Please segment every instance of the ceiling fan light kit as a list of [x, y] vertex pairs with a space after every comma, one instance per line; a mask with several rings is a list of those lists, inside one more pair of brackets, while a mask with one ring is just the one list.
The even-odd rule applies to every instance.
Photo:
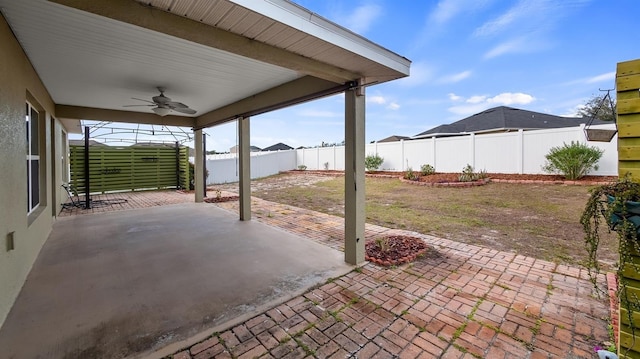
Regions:
[[196, 113], [197, 111], [190, 108], [186, 105], [182, 103], [173, 101], [168, 97], [164, 95], [165, 89], [164, 87], [156, 87], [160, 93], [160, 95], [152, 97], [152, 101], [147, 100], [138, 98], [132, 98], [132, 99], [149, 103], [144, 105], [125, 105], [124, 107], [151, 106], [156, 106], [152, 108], [153, 112], [160, 116], [165, 116], [172, 111], [178, 112], [191, 115]]
[[158, 115], [164, 117], [162, 116], [166, 116], [171, 111], [169, 108], [163, 107], [156, 107], [151, 110], [154, 112]]

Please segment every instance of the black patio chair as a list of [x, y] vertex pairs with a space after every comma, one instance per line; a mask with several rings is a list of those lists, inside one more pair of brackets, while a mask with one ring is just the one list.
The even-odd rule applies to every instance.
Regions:
[[83, 209], [86, 208], [85, 203], [81, 201], [76, 190], [69, 184], [62, 184], [61, 186], [64, 188], [68, 195], [70, 202], [63, 203], [62, 206], [63, 209], [68, 209], [79, 208]]

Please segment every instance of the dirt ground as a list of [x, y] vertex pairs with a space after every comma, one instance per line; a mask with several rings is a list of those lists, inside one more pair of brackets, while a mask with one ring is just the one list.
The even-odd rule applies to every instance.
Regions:
[[[582, 181], [584, 185], [489, 183], [483, 186], [464, 188], [417, 186], [401, 182], [395, 178], [366, 178], [366, 200], [367, 222], [393, 228], [405, 229], [468, 243], [481, 245], [565, 264], [578, 265], [585, 261], [584, 236], [579, 220], [589, 195], [590, 182], [616, 179], [612, 177], [590, 177]], [[340, 216], [344, 216], [344, 177], [311, 173], [289, 173], [252, 181], [252, 194], [263, 199], [305, 208]], [[600, 258], [605, 268], [612, 266], [618, 258], [616, 239], [611, 235], [604, 238]], [[558, 181], [562, 178], [552, 176], [500, 175], [492, 178]], [[228, 184], [211, 188], [237, 192], [237, 184]], [[453, 176], [444, 174], [443, 178]]]

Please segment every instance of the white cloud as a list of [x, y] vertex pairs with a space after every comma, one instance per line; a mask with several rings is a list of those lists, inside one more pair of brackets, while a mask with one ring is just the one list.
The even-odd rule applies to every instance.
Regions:
[[526, 41], [522, 38], [516, 38], [502, 43], [492, 48], [492, 49], [485, 53], [483, 57], [486, 59], [494, 58], [505, 54], [512, 53], [517, 53], [524, 52], [532, 49], [529, 47], [527, 47]]
[[430, 13], [429, 18], [430, 22], [438, 24], [442, 24], [448, 21], [459, 13], [465, 9], [465, 5], [463, 1], [457, 0], [440, 0], [436, 6], [435, 10]]
[[585, 80], [585, 82], [589, 84], [591, 83], [595, 83], [615, 80], [616, 72], [609, 72], [600, 75], [594, 76]]
[[546, 32], [558, 22], [574, 8], [578, 7], [590, 1], [591, 0], [565, 0], [561, 1], [553, 0], [520, 0], [513, 6], [508, 9], [503, 13], [495, 18], [486, 22], [474, 31], [474, 35], [480, 37], [486, 37], [495, 36], [502, 33], [506, 33], [513, 35], [523, 34], [533, 32]]
[[493, 104], [507, 105], [518, 104], [528, 104], [534, 101], [535, 99], [534, 97], [528, 94], [520, 93], [511, 93], [502, 93], [491, 98], [487, 99], [487, 102]]
[[469, 77], [472, 73], [470, 70], [467, 70], [462, 72], [442, 77], [439, 80], [440, 83], [456, 83], [461, 81]]
[[566, 86], [570, 86], [584, 84], [590, 84], [609, 81], [613, 83], [615, 81], [615, 77], [616, 73], [614, 72], [609, 72], [597, 75], [589, 77], [576, 79], [561, 83], [560, 85]]
[[451, 101], [458, 101], [462, 99], [462, 97], [457, 95], [454, 93], [449, 93], [448, 96]]
[[509, 27], [512, 23], [516, 23], [525, 16], [531, 16], [537, 11], [536, 6], [541, 6], [546, 1], [529, 1], [525, 0], [520, 2], [495, 19], [485, 23], [474, 31], [474, 36], [491, 36], [503, 31]]
[[489, 59], [502, 55], [512, 53], [531, 53], [547, 49], [554, 42], [553, 29], [578, 7], [590, 0], [521, 0], [495, 18], [486, 22], [474, 31], [474, 36], [478, 37], [491, 38], [501, 37], [501, 42], [485, 53], [484, 58]]
[[367, 96], [367, 101], [372, 103], [380, 105], [384, 105], [387, 101], [386, 100], [383, 96], [377, 95], [373, 95], [375, 96]]
[[391, 102], [386, 108], [392, 110], [398, 110], [400, 107], [400, 105], [395, 102]]
[[368, 31], [372, 24], [379, 18], [382, 13], [382, 9], [379, 5], [369, 4], [357, 7], [352, 13], [342, 17], [341, 21], [337, 21], [340, 23], [346, 24], [346, 27], [355, 32], [359, 34], [363, 34]]
[[422, 62], [416, 62], [411, 65], [410, 76], [397, 80], [396, 84], [408, 87], [413, 87], [421, 85], [431, 80], [432, 80], [434, 71], [432, 67], [426, 63]]
[[[482, 111], [490, 107], [506, 105], [521, 105], [528, 104], [536, 100], [532, 95], [521, 93], [516, 93], [506, 92], [490, 97], [483, 95], [475, 95], [470, 97], [465, 100], [465, 104], [457, 105], [449, 107], [448, 111], [458, 115], [468, 116]], [[450, 94], [450, 99], [455, 96], [455, 101], [459, 101], [464, 98], [460, 96]]]
[[466, 100], [467, 103], [471, 103], [474, 104], [483, 102], [486, 100], [487, 96], [481, 95], [476, 95], [472, 96]]
[[571, 108], [566, 109], [565, 108], [564, 113], [559, 114], [558, 116], [565, 117], [576, 117], [578, 116], [578, 112], [584, 108], [584, 104], [578, 104]]

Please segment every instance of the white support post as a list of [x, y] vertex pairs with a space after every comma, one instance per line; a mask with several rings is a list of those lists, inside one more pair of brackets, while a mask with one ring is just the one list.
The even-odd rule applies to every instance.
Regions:
[[194, 174], [194, 181], [195, 203], [202, 203], [204, 200], [204, 167], [203, 169], [204, 157], [203, 130], [199, 129], [194, 131], [194, 138], [195, 154], [194, 165], [195, 169]]
[[241, 222], [251, 220], [251, 189], [250, 158], [250, 118], [238, 118], [239, 149], [238, 155], [239, 161], [239, 214]]
[[403, 172], [404, 171], [407, 170], [406, 166], [405, 166], [407, 162], [405, 158], [404, 143], [404, 139], [402, 139], [400, 140], [401, 154], [401, 160], [402, 164], [401, 168]]
[[523, 128], [518, 130], [517, 151], [517, 170], [519, 174], [523, 174], [524, 172], [524, 132]]
[[436, 155], [436, 147], [437, 149], [436, 141], [436, 137], [432, 137], [432, 159], [432, 164], [434, 168], [437, 172]]
[[471, 133], [470, 136], [470, 142], [469, 146], [470, 154], [469, 152], [470, 159], [469, 163], [471, 166], [471, 167], [475, 169], [476, 164], [475, 163], [475, 133]]
[[365, 260], [365, 177], [364, 173], [365, 151], [365, 103], [364, 88], [345, 91], [345, 247], [345, 262], [356, 265]]

